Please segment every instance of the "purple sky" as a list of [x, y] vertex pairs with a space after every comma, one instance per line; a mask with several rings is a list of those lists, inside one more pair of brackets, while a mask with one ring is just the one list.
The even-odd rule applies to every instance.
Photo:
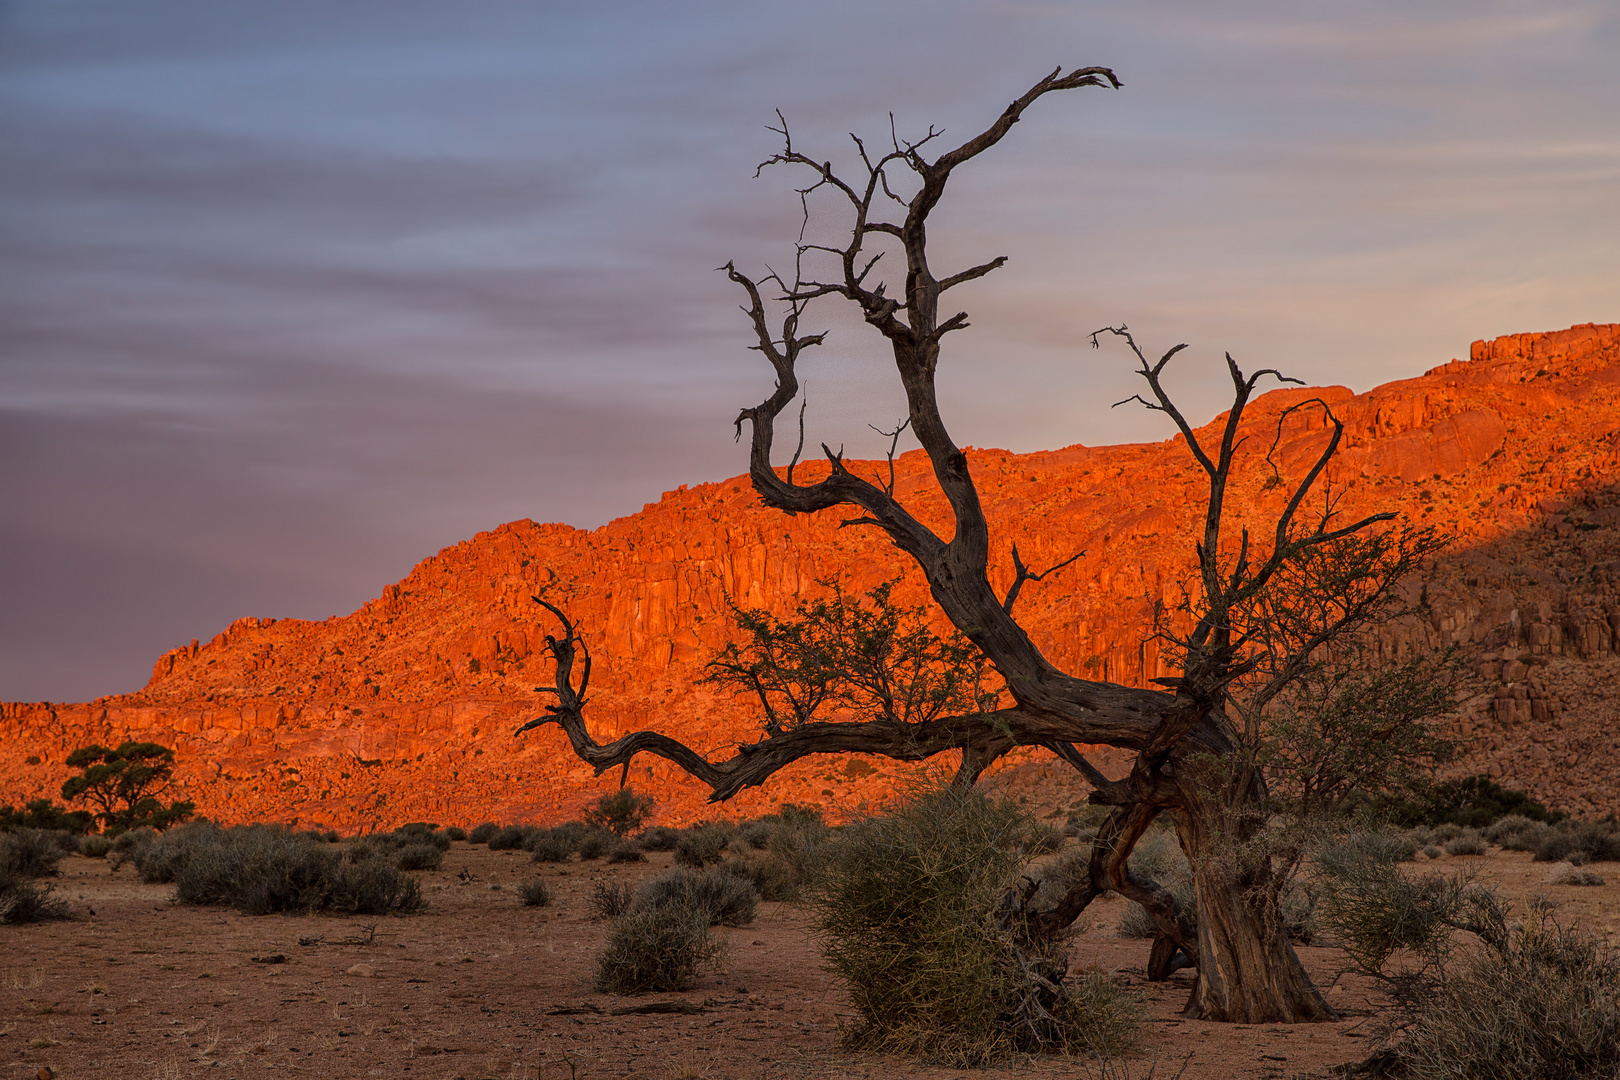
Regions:
[[[1134, 391], [1123, 355], [1083, 348], [1087, 330], [1126, 321], [1150, 347], [1188, 341], [1182, 396], [1200, 418], [1219, 410], [1217, 356], [1362, 389], [1465, 354], [1470, 339], [1620, 317], [1620, 12], [1611, 4], [1368, 1], [1363, 3], [1057, 2], [586, 3], [237, 0], [0, 0], [0, 700], [81, 700], [140, 687], [158, 653], [247, 615], [316, 618], [349, 611], [436, 549], [521, 516], [594, 528], [676, 487], [743, 471], [729, 421], [770, 385], [718, 264], [784, 264], [798, 221], [791, 173], [752, 171], [776, 146], [765, 126], [781, 107], [805, 150], [847, 157], [847, 130], [882, 139], [891, 109], [903, 134], [942, 124], [949, 142], [970, 136], [1054, 65], [1112, 65], [1125, 85], [1045, 99], [995, 152], [958, 176], [932, 231], [938, 267], [1009, 255], [1008, 267], [956, 294], [975, 327], [952, 337], [941, 380], [958, 442], [1023, 450], [1163, 437], [1152, 417], [1106, 404]], [[855, 322], [829, 311], [832, 341], [809, 371], [811, 436], [869, 455], [902, 407], [887, 365]]]

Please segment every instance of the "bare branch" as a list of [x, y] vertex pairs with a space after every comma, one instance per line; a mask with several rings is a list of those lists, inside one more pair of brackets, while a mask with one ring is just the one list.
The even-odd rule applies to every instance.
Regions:
[[1039, 582], [1049, 575], [1071, 564], [1086, 554], [1084, 549], [1039, 573], [1032, 572], [1023, 564], [1016, 543], [1012, 547], [1012, 555], [1015, 571], [1015, 579], [1003, 602], [1003, 610], [1010, 615], [1014, 604], [1025, 582], [1031, 580]]

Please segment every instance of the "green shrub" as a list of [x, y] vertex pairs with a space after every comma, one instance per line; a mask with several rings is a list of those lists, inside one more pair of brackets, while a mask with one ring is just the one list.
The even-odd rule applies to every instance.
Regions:
[[604, 919], [616, 918], [628, 911], [632, 905], [633, 895], [631, 888], [625, 883], [600, 881], [594, 884], [587, 906], [594, 917]]
[[[1021, 853], [1029, 822], [1013, 805], [990, 801], [979, 792], [950, 788], [917, 798], [887, 815], [855, 823], [833, 843], [811, 892], [830, 967], [845, 979], [862, 1023], [848, 1035], [852, 1048], [921, 1056], [944, 1064], [977, 1065], [1022, 1052], [1064, 1051], [1107, 1055], [1131, 1041], [1134, 1029], [1129, 1007], [1107, 980], [1084, 980], [1075, 988], [1066, 987], [1067, 956], [1048, 944], [1038, 947], [1019, 936], [1014, 884], [1023, 865]], [[1117, 1019], [1099, 1027], [1090, 1022], [1106, 1014]]]
[[1561, 927], [1543, 910], [1537, 910], [1497, 945], [1472, 951], [1458, 970], [1420, 1004], [1405, 1038], [1396, 1047], [1405, 1076], [1418, 1080], [1567, 1080], [1620, 1076], [1620, 956], [1591, 936]]
[[398, 870], [434, 870], [439, 868], [444, 858], [444, 850], [433, 844], [427, 843], [412, 843], [399, 848], [394, 855], [393, 864]]
[[486, 821], [474, 827], [468, 835], [470, 842], [477, 844], [488, 844], [492, 838], [500, 831], [500, 826], [493, 822]]
[[67, 853], [55, 835], [42, 829], [26, 828], [0, 835], [0, 873], [8, 873], [20, 879], [34, 879], [58, 874], [57, 865]]
[[630, 786], [624, 786], [615, 792], [602, 796], [583, 812], [582, 818], [588, 824], [606, 829], [618, 836], [626, 836], [638, 830], [656, 807], [656, 800], [649, 796], [637, 794]]
[[443, 831], [444, 836], [449, 840], [457, 842], [466, 841], [469, 839], [468, 831], [458, 826], [448, 826]]
[[598, 990], [619, 995], [656, 991], [676, 991], [685, 989], [702, 969], [716, 961], [722, 946], [712, 937], [704, 913], [677, 905], [634, 910], [613, 921], [605, 951], [598, 958], [596, 983]]
[[541, 879], [529, 879], [521, 884], [518, 891], [524, 905], [538, 907], [549, 906], [553, 899], [549, 889]]
[[1423, 853], [1428, 859], [1435, 860], [1441, 858], [1444, 853], [1443, 849], [1436, 845], [1431, 844], [1423, 848]]
[[79, 846], [79, 854], [89, 858], [102, 858], [108, 855], [113, 847], [113, 839], [100, 834], [94, 834], [83, 837]]
[[645, 882], [637, 892], [634, 904], [637, 910], [673, 907], [702, 913], [709, 925], [739, 926], [752, 922], [756, 913], [758, 898], [751, 881], [717, 868], [699, 870], [675, 869]]
[[683, 831], [674, 848], [675, 861], [684, 866], [700, 868], [720, 861], [730, 841], [730, 829], [723, 824], [713, 823], [693, 827]]
[[1444, 850], [1446, 854], [1454, 856], [1471, 856], [1484, 855], [1486, 851], [1486, 842], [1477, 830], [1469, 829], [1450, 839], [1444, 845]]
[[37, 884], [8, 866], [0, 866], [0, 924], [19, 924], [71, 918], [71, 910], [67, 903], [53, 895], [50, 886]]

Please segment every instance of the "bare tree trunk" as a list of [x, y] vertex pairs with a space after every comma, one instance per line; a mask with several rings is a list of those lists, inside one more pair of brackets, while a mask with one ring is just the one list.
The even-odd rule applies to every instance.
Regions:
[[1197, 894], [1197, 937], [1198, 979], [1182, 1014], [1190, 1018], [1241, 1023], [1292, 1023], [1326, 1021], [1337, 1018], [1304, 969], [1291, 943], [1275, 899], [1280, 883], [1268, 857], [1252, 850], [1252, 824], [1259, 821], [1253, 805], [1232, 806], [1212, 793], [1194, 788], [1174, 814], [1179, 838], [1192, 866]]

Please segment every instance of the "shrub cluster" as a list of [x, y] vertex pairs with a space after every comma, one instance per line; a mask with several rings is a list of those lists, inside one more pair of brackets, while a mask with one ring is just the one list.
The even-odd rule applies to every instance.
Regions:
[[1565, 817], [1563, 813], [1549, 810], [1526, 792], [1504, 788], [1489, 776], [1478, 775], [1434, 785], [1420, 798], [1376, 801], [1373, 808], [1379, 817], [1401, 827], [1452, 825], [1482, 828], [1510, 815], [1547, 823], [1555, 822]]
[[1484, 839], [1507, 849], [1533, 852], [1536, 862], [1568, 862], [1579, 865], [1589, 862], [1620, 861], [1620, 824], [1612, 820], [1600, 821], [1563, 820], [1550, 824], [1519, 816], [1508, 816], [1483, 831]]
[[1620, 1074], [1620, 956], [1591, 936], [1561, 926], [1539, 908], [1496, 943], [1476, 951], [1418, 1007], [1406, 1037], [1396, 1048], [1406, 1076], [1419, 1080], [1475, 1080], [1482, 1077], [1511, 1077], [1515, 1080], [1564, 1080], [1568, 1078], [1609, 1078]]
[[740, 926], [753, 920], [758, 899], [749, 881], [715, 867], [701, 870], [677, 869], [647, 881], [632, 895], [626, 886], [597, 884], [591, 899], [592, 910], [599, 916], [614, 918], [606, 947], [598, 958], [597, 987], [607, 992], [623, 994], [684, 989], [703, 968], [717, 960], [722, 947], [709, 931], [712, 925]]
[[242, 826], [226, 829], [203, 821], [144, 838], [130, 846], [129, 855], [145, 883], [175, 883], [177, 899], [182, 903], [231, 906], [247, 914], [320, 911], [353, 914], [409, 913], [424, 906], [419, 882], [402, 874], [388, 857], [388, 846], [376, 843], [358, 843], [342, 856], [311, 835], [272, 826]]

